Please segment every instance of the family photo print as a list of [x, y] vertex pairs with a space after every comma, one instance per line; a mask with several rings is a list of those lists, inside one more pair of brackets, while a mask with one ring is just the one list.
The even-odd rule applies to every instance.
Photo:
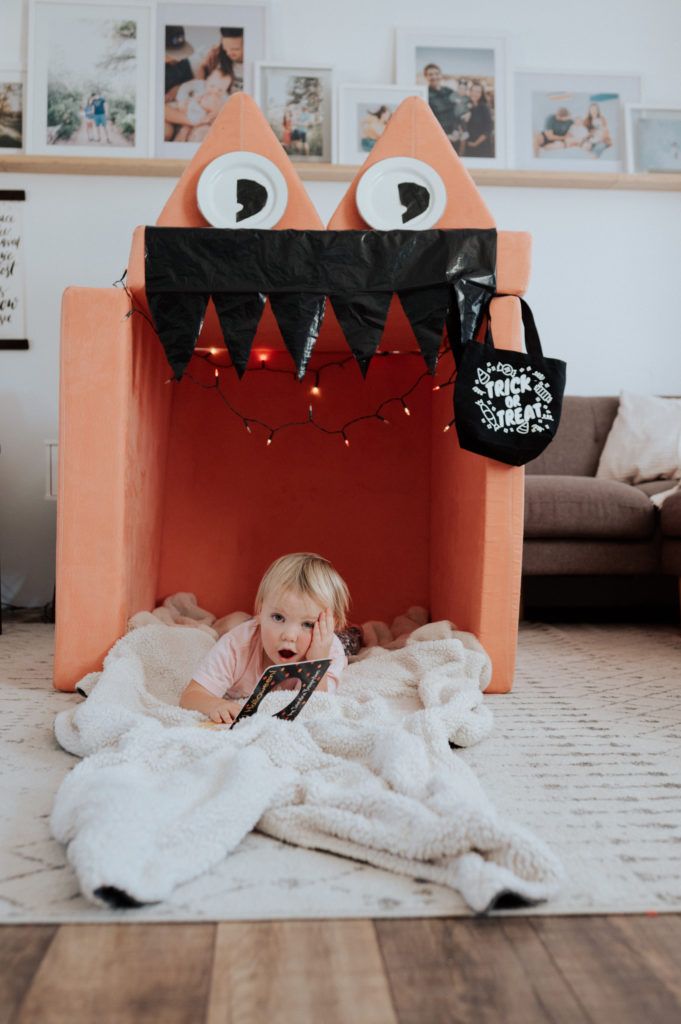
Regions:
[[340, 163], [352, 165], [362, 164], [385, 130], [389, 121], [402, 100], [410, 96], [418, 96], [427, 101], [427, 90], [425, 86], [414, 86], [350, 84], [339, 85], [338, 96], [338, 158]]
[[317, 65], [295, 66], [261, 61], [256, 67], [255, 98], [286, 153], [296, 162], [335, 162], [335, 147], [333, 133], [333, 68]]
[[148, 84], [149, 10], [140, 6], [107, 6], [94, 4], [34, 2], [30, 10], [27, 139], [29, 152], [84, 156], [103, 154], [109, 156], [136, 157], [148, 155]]
[[156, 70], [155, 93], [157, 115], [154, 127], [155, 151], [157, 156], [184, 158], [191, 157], [210, 130], [215, 119], [231, 95], [243, 91], [251, 93], [253, 89], [253, 64], [265, 55], [266, 9], [263, 5], [212, 5], [168, 4], [158, 7], [156, 26]]
[[0, 149], [7, 151], [20, 151], [23, 146], [23, 110], [24, 94], [23, 77], [20, 72], [0, 70]]
[[518, 72], [515, 77], [515, 154], [517, 167], [590, 172], [620, 172], [625, 170], [625, 104], [638, 101], [640, 94], [640, 80], [637, 76], [623, 75], [528, 72]]
[[627, 125], [627, 170], [631, 173], [681, 173], [681, 107], [657, 107], [648, 105], [630, 104], [626, 107]]
[[398, 29], [396, 33], [396, 54], [397, 80], [402, 84], [415, 84], [427, 87], [427, 99], [431, 109], [457, 153], [467, 165], [500, 167], [505, 165], [506, 137], [506, 78], [504, 41], [497, 37], [463, 37], [417, 30]]

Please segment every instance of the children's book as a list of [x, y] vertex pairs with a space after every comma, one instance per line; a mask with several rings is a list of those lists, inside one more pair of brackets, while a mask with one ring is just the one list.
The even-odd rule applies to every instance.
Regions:
[[232, 727], [240, 720], [256, 713], [263, 698], [280, 683], [292, 678], [300, 678], [301, 686], [295, 693], [294, 700], [274, 716], [289, 721], [295, 719], [314, 691], [331, 664], [331, 658], [290, 664], [273, 665], [266, 669], [239, 713], [232, 723]]
[[[332, 659], [321, 659], [289, 664], [272, 665], [264, 671], [255, 687], [229, 728], [233, 728], [239, 721], [256, 713], [263, 698], [279, 684], [288, 679], [300, 678], [301, 684], [292, 701], [273, 717], [290, 721], [296, 718], [332, 663]], [[198, 723], [205, 728], [224, 728], [224, 726], [212, 722]]]

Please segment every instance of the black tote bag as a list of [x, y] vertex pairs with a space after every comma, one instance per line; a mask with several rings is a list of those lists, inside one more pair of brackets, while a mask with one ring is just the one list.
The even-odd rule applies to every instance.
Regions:
[[[559, 423], [566, 377], [565, 361], [544, 357], [532, 312], [528, 304], [521, 297], [526, 352], [495, 349], [488, 310], [486, 331], [483, 342], [470, 340], [461, 344], [460, 337], [453, 339], [453, 349], [457, 357], [457, 374], [454, 393], [455, 424], [460, 446], [465, 449], [510, 465], [521, 466], [537, 457], [554, 438]], [[458, 317], [450, 318], [456, 332]]]

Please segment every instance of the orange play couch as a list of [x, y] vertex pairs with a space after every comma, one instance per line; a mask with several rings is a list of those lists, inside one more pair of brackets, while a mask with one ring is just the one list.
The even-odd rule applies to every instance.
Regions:
[[[454, 429], [443, 430], [452, 419], [452, 386], [433, 390], [452, 374], [451, 354], [443, 356], [435, 378], [425, 375], [405, 404], [395, 401], [382, 411], [389, 424], [370, 418], [347, 428], [349, 445], [308, 425], [279, 430], [267, 445], [268, 430], [254, 425], [250, 434], [214, 387], [216, 367], [222, 392], [238, 413], [274, 426], [303, 418], [311, 402], [316, 420], [333, 430], [407, 391], [425, 368], [409, 323], [394, 296], [379, 352], [364, 380], [354, 360], [322, 370], [314, 396], [315, 369], [351, 355], [340, 329], [329, 309], [304, 381], [299, 381], [268, 305], [260, 323], [248, 371], [240, 382], [231, 368], [216, 318], [210, 311], [184, 380], [174, 383], [160, 343], [149, 323], [144, 288], [144, 228], [134, 233], [126, 289], [70, 287], [62, 299], [55, 688], [71, 691], [83, 675], [98, 668], [134, 613], [151, 609], [175, 591], [194, 592], [200, 605], [219, 615], [238, 609], [250, 611], [260, 576], [273, 559], [289, 551], [314, 550], [329, 558], [347, 581], [352, 597], [351, 620], [391, 619], [412, 605], [427, 606], [432, 620], [447, 619], [477, 635], [493, 659], [490, 693], [510, 690], [514, 675], [522, 554], [523, 470], [460, 450]], [[330, 230], [367, 228], [353, 201], [358, 178], [375, 161], [399, 154], [430, 162], [445, 182], [449, 199], [438, 228], [494, 228], [494, 219], [425, 102], [415, 97], [402, 102], [328, 224]], [[206, 226], [194, 198], [200, 171], [219, 154], [238, 150], [257, 151], [277, 164], [286, 178], [290, 201], [277, 228], [324, 229], [295, 169], [252, 99], [242, 94], [229, 100], [156, 221], [161, 226]], [[518, 296], [527, 289], [531, 241], [525, 233], [498, 232], [497, 290], [511, 297], [493, 299], [494, 334], [507, 348], [520, 348], [521, 330]]]

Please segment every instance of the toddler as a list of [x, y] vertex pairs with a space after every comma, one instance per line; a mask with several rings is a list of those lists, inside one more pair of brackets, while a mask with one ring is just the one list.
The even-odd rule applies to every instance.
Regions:
[[176, 99], [173, 105], [182, 112], [190, 124], [179, 128], [173, 141], [200, 141], [195, 133], [198, 126], [211, 123], [225, 103], [234, 80], [232, 75], [224, 73], [217, 67], [205, 80], [193, 79], [183, 83], [177, 91]]
[[[180, 698], [180, 707], [202, 712], [214, 722], [231, 724], [242, 706], [238, 699], [250, 696], [264, 670], [271, 665], [332, 658], [332, 662], [318, 686], [319, 690], [334, 692], [347, 662], [344, 648], [333, 630], [345, 628], [349, 597], [345, 582], [326, 559], [312, 553], [296, 553], [280, 557], [266, 571], [260, 583], [254, 602], [254, 615], [222, 636], [200, 664]], [[279, 685], [283, 689], [297, 689], [300, 685], [299, 679], [291, 678], [290, 682]]]

